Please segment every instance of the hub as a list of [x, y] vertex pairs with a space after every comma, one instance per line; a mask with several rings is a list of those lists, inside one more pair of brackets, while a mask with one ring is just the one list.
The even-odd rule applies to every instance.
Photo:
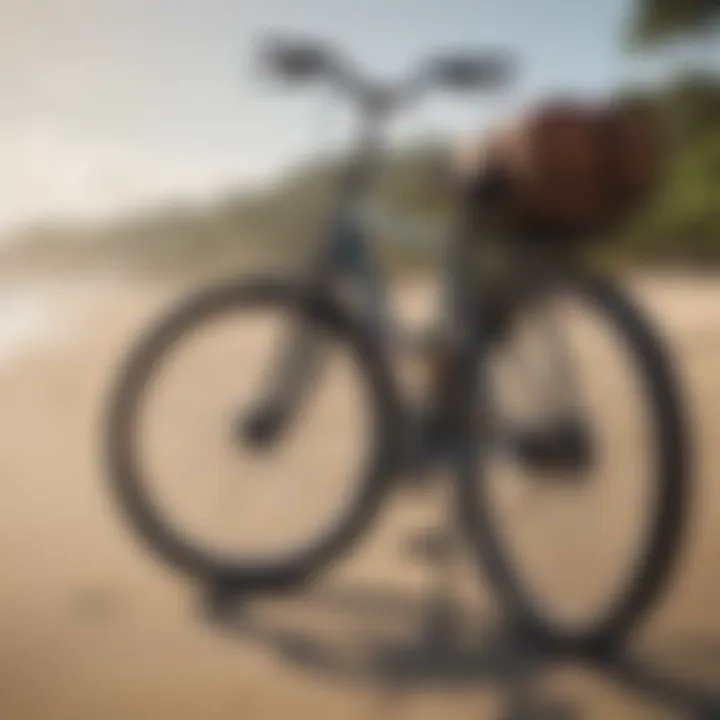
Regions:
[[239, 417], [235, 424], [235, 431], [236, 439], [249, 446], [259, 449], [267, 448], [278, 440], [283, 430], [285, 417], [281, 407], [273, 404], [264, 404]]
[[578, 473], [588, 470], [594, 461], [594, 449], [589, 429], [585, 423], [579, 420], [566, 420], [541, 429], [528, 429], [518, 431], [514, 441], [516, 455], [520, 462], [535, 471], [545, 474], [558, 472], [563, 473]]

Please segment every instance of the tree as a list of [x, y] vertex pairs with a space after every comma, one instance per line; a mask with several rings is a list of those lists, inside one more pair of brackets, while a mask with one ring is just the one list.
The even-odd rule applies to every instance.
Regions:
[[634, 19], [631, 24], [630, 38], [632, 43], [639, 46], [648, 47], [690, 35], [697, 37], [705, 32], [717, 29], [716, 23], [720, 18], [720, 0], [637, 0], [637, 8]]

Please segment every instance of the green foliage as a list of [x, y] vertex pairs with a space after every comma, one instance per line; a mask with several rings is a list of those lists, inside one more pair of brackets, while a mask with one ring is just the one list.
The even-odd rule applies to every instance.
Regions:
[[672, 159], [666, 179], [651, 206], [621, 235], [620, 242], [633, 256], [650, 260], [664, 260], [720, 263], [720, 125], [689, 141]]
[[695, 35], [706, 29], [712, 29], [711, 25], [720, 15], [720, 3], [716, 0], [636, 0], [637, 8], [630, 30], [630, 41], [637, 46], [644, 47], [651, 46], [687, 35]]

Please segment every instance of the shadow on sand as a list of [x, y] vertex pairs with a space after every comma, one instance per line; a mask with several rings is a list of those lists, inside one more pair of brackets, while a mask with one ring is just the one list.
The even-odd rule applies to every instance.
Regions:
[[[476, 609], [453, 605], [444, 593], [427, 596], [386, 586], [356, 583], [351, 585], [326, 584], [286, 598], [240, 601], [220, 615], [210, 613], [211, 620], [232, 637], [261, 646], [297, 668], [333, 683], [371, 683], [389, 693], [407, 693], [416, 690], [457, 691], [490, 689], [502, 695], [501, 720], [570, 720], [584, 718], [593, 705], [559, 697], [544, 686], [544, 679], [555, 670], [571, 667], [609, 684], [631, 701], [645, 701], [658, 709], [662, 716], [702, 719], [720, 718], [720, 645], [703, 638], [679, 638], [649, 653], [629, 652], [611, 658], [563, 659], [542, 653], [503, 631], [500, 624], [479, 617]], [[662, 662], [671, 659], [673, 670], [660, 670]]]

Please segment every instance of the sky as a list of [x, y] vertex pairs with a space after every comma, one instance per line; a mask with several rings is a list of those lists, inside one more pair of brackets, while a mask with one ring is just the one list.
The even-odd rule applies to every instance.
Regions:
[[252, 63], [258, 39], [271, 30], [330, 40], [374, 77], [398, 78], [434, 50], [450, 48], [510, 48], [518, 57], [520, 72], [516, 83], [500, 97], [439, 97], [428, 101], [392, 128], [396, 139], [436, 133], [461, 135], [477, 130], [521, 104], [558, 92], [597, 97], [634, 78], [656, 78], [672, 69], [673, 57], [633, 57], [620, 43], [634, 5], [627, 0], [257, 0], [0, 0], [0, 234], [44, 218], [97, 216], [181, 198], [205, 198], [220, 190], [270, 180], [290, 163], [344, 145], [352, 127], [348, 108], [327, 93], [279, 89], [260, 77]]

